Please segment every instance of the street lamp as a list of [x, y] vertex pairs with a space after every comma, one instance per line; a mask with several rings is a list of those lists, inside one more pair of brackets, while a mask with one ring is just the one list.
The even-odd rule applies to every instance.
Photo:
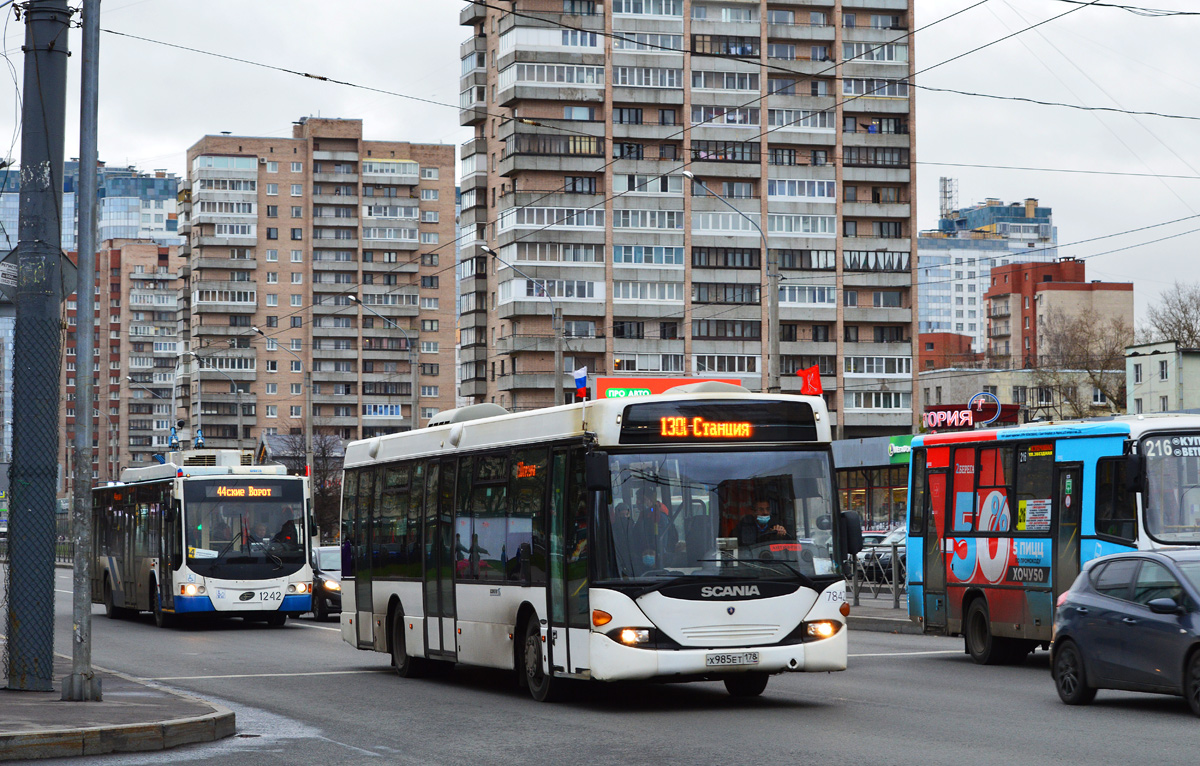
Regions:
[[690, 170], [683, 170], [682, 174], [706, 191], [710, 196], [714, 196], [732, 210], [747, 220], [759, 232], [767, 262], [768, 288], [767, 298], [768, 316], [768, 393], [777, 393], [781, 392], [780, 373], [780, 325], [778, 285], [780, 274], [777, 253], [773, 253], [769, 250], [767, 238], [762, 228], [747, 214], [739, 209], [722, 196], [715, 193], [701, 181]]
[[[284, 350], [299, 362], [304, 373], [305, 403], [304, 431], [305, 451], [305, 458], [307, 471], [311, 476], [315, 471], [313, 452], [312, 423], [313, 414], [311, 370], [305, 365], [302, 358], [286, 347], [276, 343], [276, 348]], [[257, 326], [252, 326], [252, 331], [261, 336], [266, 337], [265, 333]]]
[[552, 310], [552, 326], [555, 340], [554, 355], [554, 402], [556, 406], [564, 404], [563, 376], [563, 347], [564, 343], [563, 330], [563, 316], [562, 311], [555, 302], [545, 279], [539, 280], [533, 278], [513, 264], [502, 259], [495, 250], [485, 245], [481, 245], [481, 249], [497, 261], [511, 268], [517, 273], [536, 284], [540, 282], [544, 294], [550, 302]]
[[[207, 364], [208, 368], [217, 372], [228, 378], [233, 386], [236, 397], [235, 405], [237, 409], [237, 447], [240, 453], [242, 449], [243, 429], [242, 389], [233, 378], [224, 371], [209, 362], [194, 351], [185, 351], [184, 356], [189, 355], [195, 358], [202, 366]], [[202, 383], [198, 373], [197, 380], [197, 387], [198, 393]], [[199, 423], [199, 406], [198, 408], [198, 425]], [[198, 394], [198, 404], [200, 399]]]
[[414, 344], [407, 331], [392, 320], [384, 316], [361, 301], [357, 295], [347, 295], [348, 299], [352, 302], [386, 322], [394, 329], [399, 330], [403, 335], [409, 350], [410, 371], [411, 379], [411, 402], [410, 406], [412, 411], [411, 423], [414, 430], [420, 428], [420, 411], [419, 407], [420, 395], [418, 372], [419, 366], [419, 351], [418, 344]]

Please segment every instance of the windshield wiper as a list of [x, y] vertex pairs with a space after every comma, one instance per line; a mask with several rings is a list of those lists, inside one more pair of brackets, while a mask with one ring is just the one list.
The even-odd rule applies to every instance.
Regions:
[[281, 558], [270, 550], [270, 546], [273, 542], [269, 542], [250, 533], [246, 533], [250, 542], [259, 544], [264, 555], [272, 559], [275, 564], [275, 569], [279, 569], [283, 567], [283, 563]]
[[[701, 559], [700, 561], [727, 563], [735, 563], [738, 565], [749, 565], [772, 571], [767, 564], [777, 564], [781, 565], [798, 578], [807, 579], [800, 571], [785, 561], [779, 560], [729, 559]], [[776, 570], [775, 574], [780, 574]]]
[[241, 537], [241, 531], [239, 530], [233, 537], [218, 553], [216, 558], [220, 558], [232, 550], [234, 545]]

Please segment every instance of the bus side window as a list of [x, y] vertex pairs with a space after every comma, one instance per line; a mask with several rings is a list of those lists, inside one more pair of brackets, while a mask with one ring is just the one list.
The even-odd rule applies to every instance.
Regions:
[[359, 471], [355, 469], [349, 469], [344, 472], [343, 487], [342, 530], [341, 550], [342, 554], [342, 577], [353, 577], [355, 573], [354, 558], [354, 546], [357, 539], [357, 505], [358, 477]]
[[1097, 460], [1096, 474], [1095, 515], [1095, 532], [1100, 535], [1117, 538], [1123, 541], [1133, 542], [1137, 539], [1136, 504], [1133, 495], [1128, 492], [1125, 477], [1125, 461], [1119, 458]]
[[969, 532], [974, 530], [976, 511], [975, 474], [975, 449], [970, 447], [955, 449], [953, 457], [953, 487], [952, 492], [953, 524], [951, 529], [955, 532]]
[[548, 468], [548, 454], [545, 448], [516, 451], [510, 469], [510, 487], [511, 509], [508, 521], [506, 546], [507, 556], [505, 579], [512, 581], [525, 581], [532, 578], [532, 561], [534, 540], [540, 536], [540, 522], [544, 515]]
[[926, 475], [927, 467], [925, 450], [919, 449], [913, 451], [911, 455], [910, 469], [912, 473], [912, 495], [909, 500], [910, 517], [908, 535], [919, 537], [924, 535], [926, 501]]

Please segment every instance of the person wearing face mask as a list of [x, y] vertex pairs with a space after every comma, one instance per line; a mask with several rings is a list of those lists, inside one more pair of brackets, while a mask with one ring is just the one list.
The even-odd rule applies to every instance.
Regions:
[[785, 527], [776, 520], [771, 510], [770, 500], [760, 499], [756, 501], [754, 514], [743, 517], [738, 529], [738, 539], [740, 545], [752, 545], [758, 543], [786, 539], [788, 535]]

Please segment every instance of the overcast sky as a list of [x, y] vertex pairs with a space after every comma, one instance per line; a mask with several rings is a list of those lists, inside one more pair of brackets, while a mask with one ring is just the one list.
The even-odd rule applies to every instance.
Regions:
[[[105, 0], [103, 28], [436, 101], [449, 106], [427, 104], [362, 89], [313, 81], [289, 74], [106, 33], [101, 36], [100, 157], [109, 163], [184, 172], [185, 149], [206, 133], [289, 136], [292, 121], [306, 115], [362, 118], [367, 138], [462, 144], [472, 134], [458, 125], [459, 45], [470, 33], [458, 24], [458, 0], [334, 0], [203, 0], [202, 4], [157, 0]], [[932, 229], [938, 216], [938, 178], [944, 175], [958, 178], [960, 207], [994, 196], [1008, 203], [1034, 197], [1053, 208], [1062, 245], [1200, 214], [1200, 121], [1082, 111], [916, 90], [919, 227]], [[1088, 7], [917, 77], [918, 85], [989, 94], [1200, 117], [1200, 81], [1192, 55], [1200, 30], [1200, 16], [1147, 17], [1116, 8]], [[1077, 7], [1063, 0], [986, 0], [982, 5], [914, 35], [917, 70], [924, 70], [973, 48]], [[1199, 232], [1088, 260], [1088, 278], [1135, 282], [1138, 317], [1173, 280], [1200, 281]], [[1062, 254], [1084, 257], [1200, 228], [1200, 218], [1062, 249]], [[13, 81], [0, 74], [0, 153], [19, 157], [19, 142], [8, 151], [18, 123]], [[73, 29], [66, 156], [78, 155], [79, 34]], [[4, 50], [21, 82], [24, 24], [12, 21], [11, 6], [5, 9]], [[918, 29], [980, 0], [918, 0]], [[1200, 10], [1190, 0], [1145, 0], [1154, 9]], [[942, 166], [927, 163], [1044, 168], [1038, 171]], [[1196, 179], [1121, 176], [1110, 173], [1192, 176]]]

